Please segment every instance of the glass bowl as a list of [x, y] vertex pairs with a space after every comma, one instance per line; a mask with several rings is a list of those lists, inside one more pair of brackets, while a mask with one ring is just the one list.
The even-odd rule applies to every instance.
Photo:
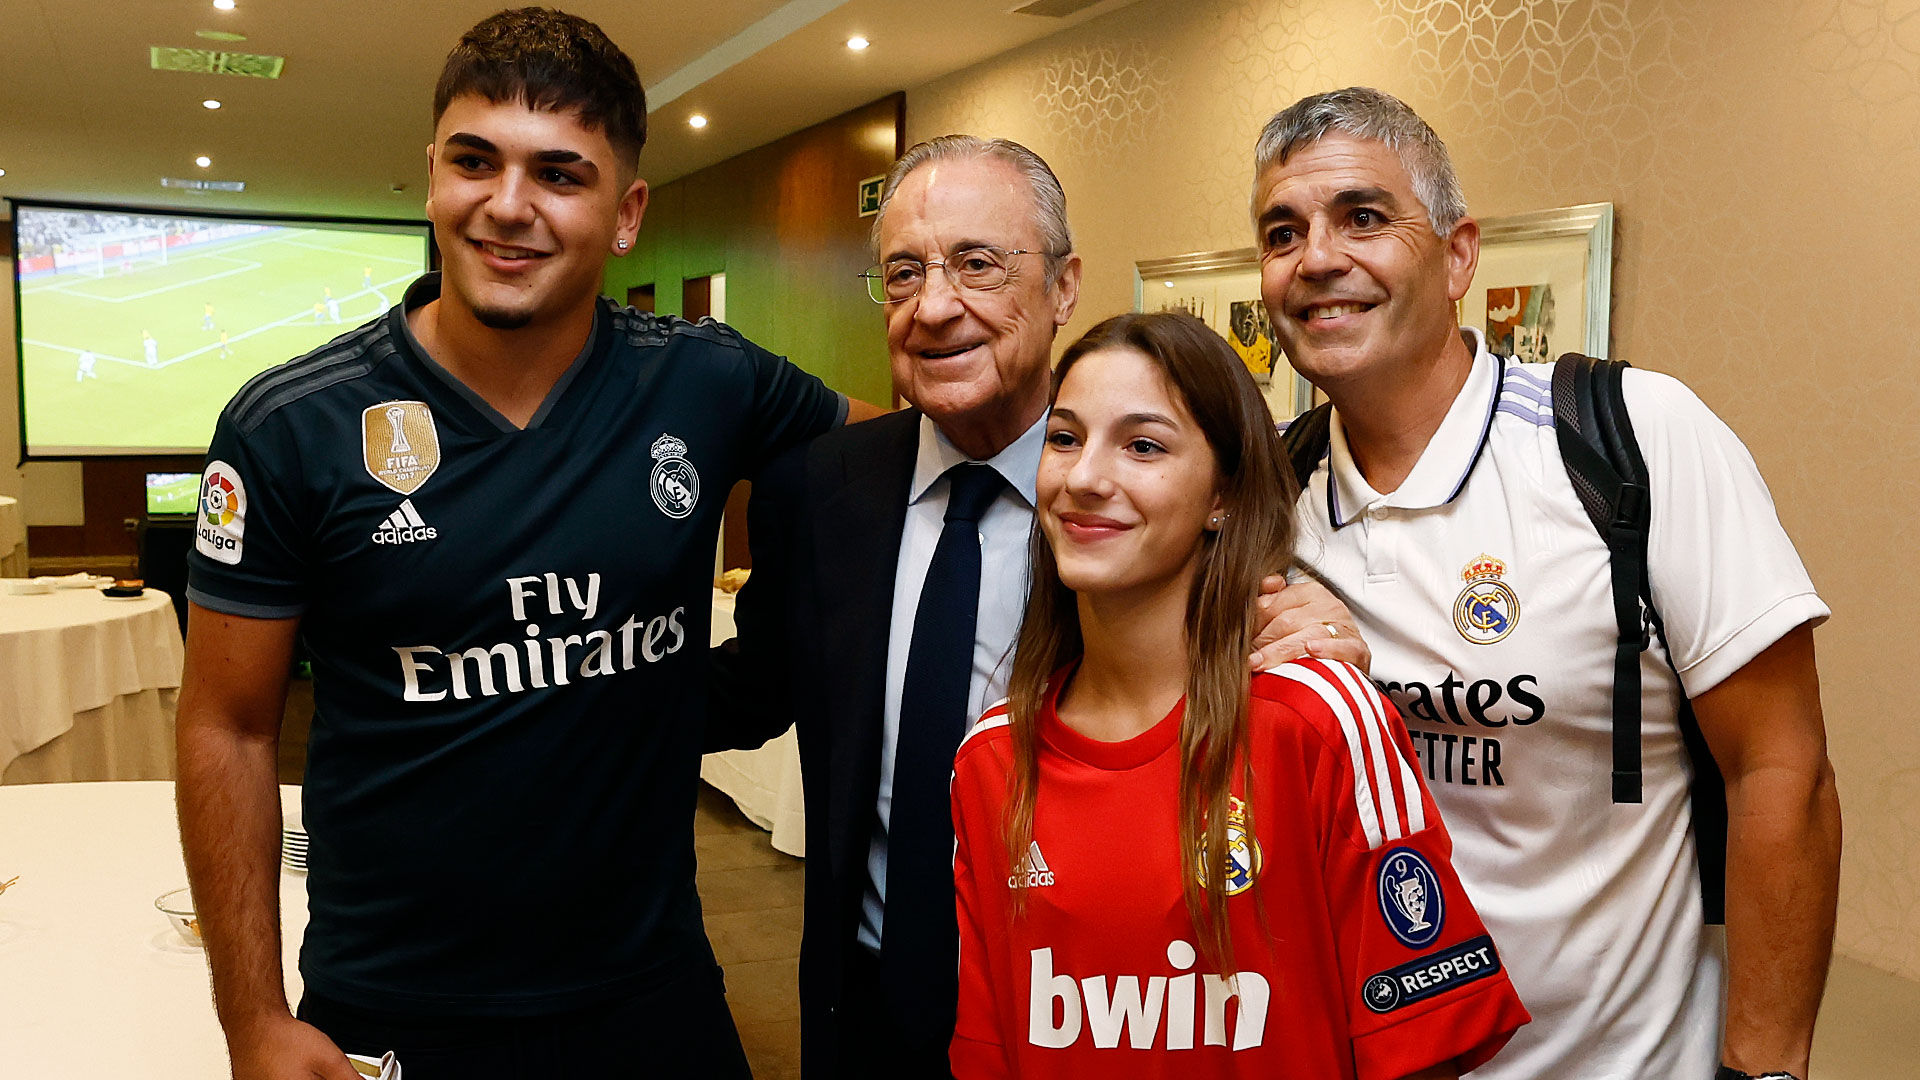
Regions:
[[165, 915], [180, 938], [190, 945], [203, 946], [199, 922], [189, 889], [184, 887], [163, 894], [155, 900], [155, 907]]

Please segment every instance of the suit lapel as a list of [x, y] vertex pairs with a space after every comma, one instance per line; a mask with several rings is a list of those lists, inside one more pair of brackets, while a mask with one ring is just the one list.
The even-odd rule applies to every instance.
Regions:
[[835, 880], [851, 885], [866, 857], [878, 786], [887, 660], [896, 571], [918, 441], [919, 412], [908, 409], [846, 430], [845, 436], [815, 451], [828, 456], [813, 463], [822, 484], [811, 525], [822, 571], [822, 640], [814, 647], [835, 660], [827, 666], [843, 674], [828, 691], [834, 736], [831, 769], [835, 782], [829, 798], [832, 843], [829, 855]]

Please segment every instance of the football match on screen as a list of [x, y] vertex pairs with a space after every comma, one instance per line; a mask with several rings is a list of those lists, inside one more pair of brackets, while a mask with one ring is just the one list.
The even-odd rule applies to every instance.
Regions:
[[16, 218], [24, 440], [28, 454], [198, 452], [204, 449], [219, 411], [245, 381], [262, 370], [306, 353], [384, 313], [426, 265], [422, 231], [192, 218], [20, 206]]

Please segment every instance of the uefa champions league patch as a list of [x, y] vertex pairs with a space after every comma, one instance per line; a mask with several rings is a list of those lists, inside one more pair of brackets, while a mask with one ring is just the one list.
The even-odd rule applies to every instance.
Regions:
[[1424, 857], [1414, 849], [1401, 847], [1389, 851], [1380, 863], [1378, 874], [1379, 907], [1388, 928], [1400, 942], [1410, 948], [1425, 948], [1438, 937], [1444, 924], [1445, 900], [1436, 873]]
[[1371, 976], [1362, 987], [1362, 999], [1369, 1011], [1385, 1014], [1495, 974], [1502, 970], [1499, 958], [1490, 936], [1482, 936]]
[[236, 566], [242, 559], [245, 520], [248, 502], [244, 482], [232, 466], [219, 459], [208, 464], [203, 474], [195, 523], [196, 548], [202, 555], [221, 563]]

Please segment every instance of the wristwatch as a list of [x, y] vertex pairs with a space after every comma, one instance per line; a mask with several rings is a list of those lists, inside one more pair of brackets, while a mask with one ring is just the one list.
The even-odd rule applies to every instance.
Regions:
[[1783, 1070], [1766, 1072], [1761, 1074], [1751, 1074], [1724, 1064], [1719, 1067], [1714, 1080], [1803, 1080], [1794, 1074]]

